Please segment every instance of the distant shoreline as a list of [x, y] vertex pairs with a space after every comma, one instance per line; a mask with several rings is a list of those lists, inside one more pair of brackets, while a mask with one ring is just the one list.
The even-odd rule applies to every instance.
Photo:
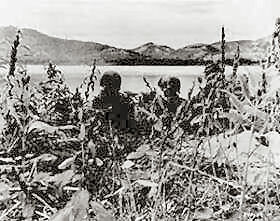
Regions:
[[[189, 64], [159, 64], [161, 63], [155, 64], [117, 64], [113, 63], [105, 64], [96, 64], [96, 66], [184, 66], [188, 67], [189, 66], [205, 66], [209, 64], [210, 64], [210, 62], [208, 63]], [[92, 66], [92, 64], [78, 63], [71, 63], [73, 64], [65, 63], [54, 63], [56, 62], [52, 63], [58, 66]], [[252, 62], [250, 63], [242, 63], [238, 65], [240, 66], [258, 66], [259, 64], [259, 62]], [[31, 65], [46, 66], [50, 63], [47, 62], [45, 63], [26, 63], [23, 65]], [[226, 63], [227, 66], [233, 66], [233, 64]]]

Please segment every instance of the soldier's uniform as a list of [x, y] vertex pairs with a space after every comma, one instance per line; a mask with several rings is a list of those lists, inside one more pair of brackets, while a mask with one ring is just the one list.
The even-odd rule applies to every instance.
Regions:
[[[121, 154], [124, 152], [130, 152], [131, 148], [130, 141], [133, 140], [136, 132], [136, 125], [134, 117], [134, 104], [131, 98], [125, 94], [120, 92], [121, 82], [121, 77], [117, 72], [109, 71], [104, 73], [100, 81], [100, 85], [102, 88], [101, 92], [93, 101], [92, 105], [93, 109], [100, 111], [100, 115], [97, 119], [101, 121], [101, 125], [99, 128], [99, 137], [107, 137], [110, 133], [111, 128], [117, 136], [119, 141], [124, 148], [118, 153]], [[107, 155], [108, 149], [110, 145], [103, 145], [100, 150], [100, 154], [104, 156]]]
[[134, 105], [132, 100], [124, 93], [120, 93], [121, 79], [120, 75], [117, 72], [109, 71], [104, 73], [102, 77], [100, 82], [100, 86], [103, 87], [101, 94], [96, 97], [93, 101], [93, 108], [98, 109], [102, 109], [105, 113], [105, 121], [111, 121], [113, 128], [128, 131], [135, 129], [134, 116]]

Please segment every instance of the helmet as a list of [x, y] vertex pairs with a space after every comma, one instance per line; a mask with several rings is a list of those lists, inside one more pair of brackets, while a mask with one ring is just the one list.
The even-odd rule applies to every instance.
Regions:
[[180, 92], [180, 86], [181, 88], [180, 80], [176, 77], [166, 77], [164, 78], [165, 77], [161, 78], [160, 79], [158, 82], [158, 86], [163, 90], [169, 87], [170, 88], [174, 89], [175, 92]]
[[101, 78], [100, 82], [100, 86], [108, 88], [119, 91], [121, 86], [121, 78], [120, 74], [114, 71], [106, 71]]

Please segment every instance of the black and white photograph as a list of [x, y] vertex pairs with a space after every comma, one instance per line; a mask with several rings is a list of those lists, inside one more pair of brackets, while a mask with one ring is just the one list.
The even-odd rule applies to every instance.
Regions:
[[280, 0], [274, 0], [0, 0], [0, 221], [195, 221], [280, 221]]

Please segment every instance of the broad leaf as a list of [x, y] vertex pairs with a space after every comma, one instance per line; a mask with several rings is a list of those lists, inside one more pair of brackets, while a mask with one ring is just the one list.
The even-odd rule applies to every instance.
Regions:
[[73, 157], [71, 157], [65, 160], [59, 165], [58, 164], [58, 169], [63, 170], [67, 168], [71, 165], [73, 164], [71, 163], [73, 163], [75, 158]]
[[55, 214], [50, 220], [53, 221], [88, 221], [89, 219], [87, 212], [89, 205], [88, 200], [89, 202], [89, 195], [88, 191], [84, 190], [82, 190], [77, 192], [72, 196], [71, 201], [68, 202], [66, 206]]
[[4, 201], [8, 200], [11, 196], [9, 192], [10, 186], [5, 183], [1, 182], [3, 183], [0, 183], [0, 201]]
[[56, 174], [56, 175], [52, 177], [52, 180], [56, 185], [63, 186], [71, 182], [72, 178], [75, 174], [74, 174], [73, 170], [67, 170], [62, 173], [58, 174]]
[[122, 169], [127, 170], [125, 169], [130, 169], [133, 165], [134, 167], [134, 163], [132, 161], [128, 160], [124, 162], [122, 166]]
[[54, 155], [50, 154], [46, 153], [47, 154], [43, 154], [37, 157], [30, 160], [30, 162], [39, 161], [47, 162], [52, 161], [54, 161], [58, 158]]
[[113, 216], [105, 209], [101, 203], [94, 201], [90, 203], [91, 206], [94, 211], [94, 212], [96, 215], [97, 221], [113, 221], [115, 220]]
[[146, 153], [141, 151], [139, 152], [134, 152], [130, 153], [127, 157], [128, 160], [134, 160], [142, 158], [145, 154]]
[[195, 219], [202, 220], [208, 220], [213, 217], [214, 213], [213, 209], [211, 208], [202, 208], [200, 209], [196, 209], [195, 213], [193, 218]]

